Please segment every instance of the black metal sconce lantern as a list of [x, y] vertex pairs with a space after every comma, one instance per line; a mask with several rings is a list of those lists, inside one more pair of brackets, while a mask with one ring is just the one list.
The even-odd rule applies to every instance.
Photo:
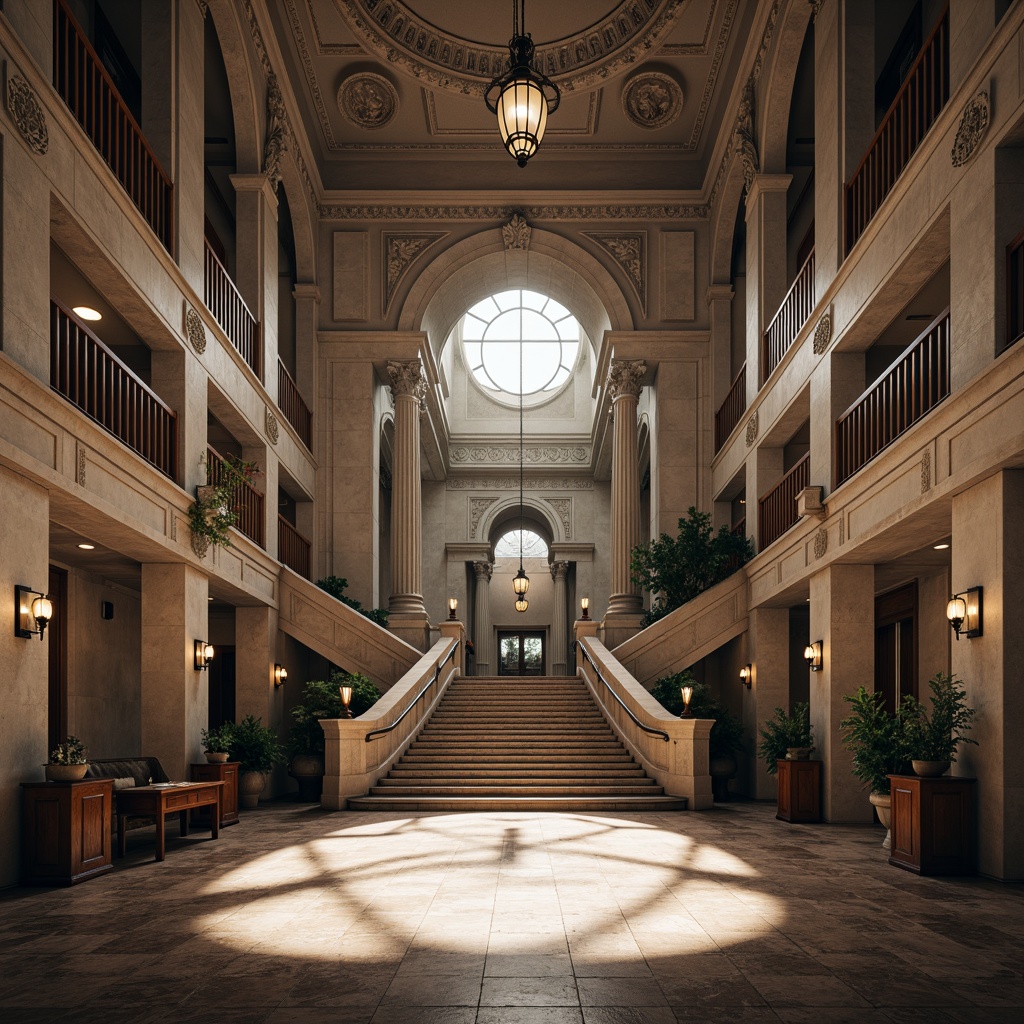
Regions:
[[43, 641], [46, 628], [52, 618], [53, 612], [52, 602], [45, 593], [35, 591], [27, 586], [15, 585], [15, 618], [14, 627], [15, 637], [28, 638], [37, 634]]
[[983, 587], [978, 586], [952, 596], [947, 605], [946, 616], [958, 642], [962, 634], [970, 640], [983, 635], [982, 607]]

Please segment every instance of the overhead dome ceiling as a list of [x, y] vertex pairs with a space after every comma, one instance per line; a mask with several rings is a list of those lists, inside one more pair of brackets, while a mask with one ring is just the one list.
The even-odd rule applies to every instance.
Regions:
[[[400, 0], [335, 0], [336, 6], [355, 35], [371, 51], [433, 86], [481, 96], [490, 80], [507, 67], [508, 43], [495, 41], [495, 35], [512, 35], [512, 10], [506, 10], [507, 19], [495, 19], [495, 4], [454, 4], [440, 0], [416, 0], [416, 10]], [[595, 0], [585, 5], [586, 24], [581, 26], [581, 5], [554, 2], [532, 5], [526, 9], [526, 26], [536, 45], [536, 66], [566, 91], [589, 87], [622, 74], [642, 59], [666, 36], [685, 7], [683, 0]]]

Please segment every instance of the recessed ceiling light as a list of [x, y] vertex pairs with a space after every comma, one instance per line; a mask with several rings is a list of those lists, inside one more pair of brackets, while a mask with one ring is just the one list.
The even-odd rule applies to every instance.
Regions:
[[739, 504], [743, 505], [747, 504], [746, 503], [745, 499], [739, 499]]
[[77, 545], [79, 549], [86, 550], [94, 550], [96, 545], [89, 543], [82, 542]]
[[98, 321], [102, 319], [102, 313], [91, 307], [82, 305], [73, 307], [73, 312], [83, 320], [92, 321]]
[[950, 548], [950, 543], [940, 543], [933, 546], [933, 550], [945, 550]]

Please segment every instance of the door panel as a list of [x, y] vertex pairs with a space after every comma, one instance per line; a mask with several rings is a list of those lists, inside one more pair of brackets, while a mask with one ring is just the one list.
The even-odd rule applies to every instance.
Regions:
[[545, 665], [544, 652], [544, 634], [540, 632], [498, 632], [499, 656], [498, 675], [524, 675], [539, 676], [544, 674]]

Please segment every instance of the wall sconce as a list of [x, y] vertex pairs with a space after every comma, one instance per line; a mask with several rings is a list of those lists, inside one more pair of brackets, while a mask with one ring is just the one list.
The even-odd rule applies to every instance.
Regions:
[[693, 692], [693, 686], [684, 686], [680, 688], [683, 702], [683, 709], [680, 718], [693, 717], [693, 713], [690, 708]]
[[209, 663], [214, 658], [214, 649], [212, 645], [206, 641], [198, 639], [194, 641], [194, 667], [195, 671], [208, 671]]
[[450, 597], [448, 600], [449, 616], [449, 620], [457, 620], [457, 615], [458, 599], [454, 597]]
[[823, 642], [820, 640], [812, 643], [805, 647], [804, 654], [804, 659], [807, 663], [810, 671], [817, 672], [822, 670], [822, 658]]
[[752, 665], [747, 663], [740, 671], [739, 675], [742, 686], [743, 685], [749, 689], [752, 687]]
[[952, 596], [946, 607], [946, 616], [958, 640], [962, 634], [970, 638], [983, 636], [982, 605], [983, 587], [978, 586]]
[[288, 673], [286, 668], [280, 664], [275, 663], [274, 668], [274, 683], [275, 687], [279, 687], [285, 684], [288, 677]]
[[34, 635], [39, 635], [42, 642], [46, 628], [52, 617], [53, 610], [52, 603], [45, 593], [35, 591], [25, 586], [15, 585], [15, 621], [14, 625], [15, 637], [28, 638]]
[[581, 597], [581, 621], [589, 621], [589, 603], [590, 605], [589, 597]]
[[353, 687], [350, 685], [344, 685], [339, 687], [339, 692], [343, 707], [343, 718], [352, 718], [353, 716], [350, 708], [350, 704], [353, 693]]

